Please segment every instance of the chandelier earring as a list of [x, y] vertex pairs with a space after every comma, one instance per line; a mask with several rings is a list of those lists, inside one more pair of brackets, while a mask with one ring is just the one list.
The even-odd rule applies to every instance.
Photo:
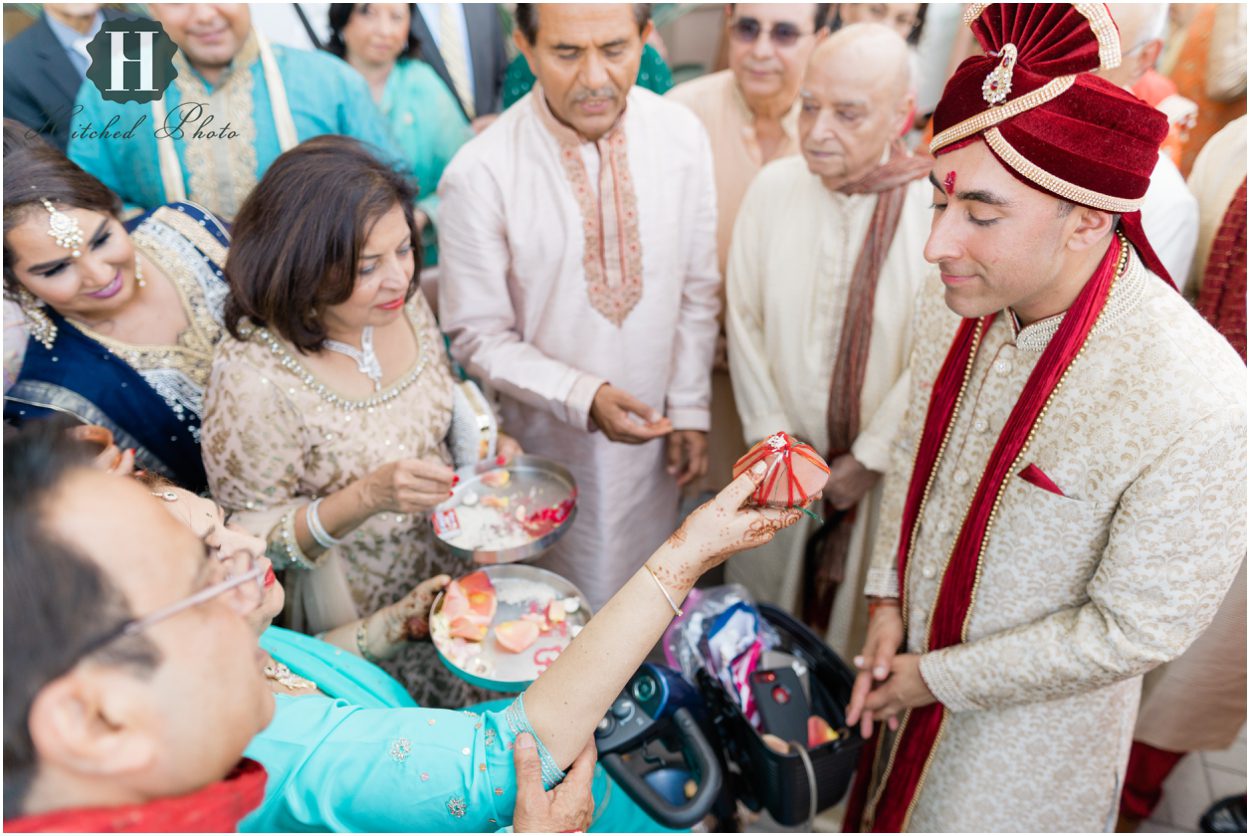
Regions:
[[136, 249], [134, 260], [134, 270], [137, 286], [140, 290], [146, 287], [146, 282], [143, 276], [141, 262], [138, 253]]
[[29, 324], [31, 335], [48, 350], [52, 349], [57, 336], [57, 327], [44, 309], [46, 304], [23, 286], [10, 296], [20, 307]]

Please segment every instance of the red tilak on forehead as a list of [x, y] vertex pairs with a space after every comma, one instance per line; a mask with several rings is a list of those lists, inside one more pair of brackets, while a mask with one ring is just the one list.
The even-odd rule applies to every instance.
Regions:
[[946, 176], [944, 180], [944, 188], [948, 195], [953, 195], [956, 179], [956, 172], [952, 169]]

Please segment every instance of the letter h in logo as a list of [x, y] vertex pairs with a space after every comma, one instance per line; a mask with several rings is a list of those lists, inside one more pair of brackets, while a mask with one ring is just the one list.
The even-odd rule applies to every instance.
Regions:
[[[153, 84], [153, 37], [155, 33], [150, 31], [127, 32], [123, 31], [109, 31], [111, 61], [108, 92], [128, 91], [125, 85], [125, 63], [130, 62], [139, 62], [139, 83], [133, 92], [157, 92]], [[132, 34], [139, 39], [138, 58], [127, 57], [125, 53], [125, 39]]]
[[159, 22], [145, 19], [116, 18], [105, 22], [86, 48], [92, 60], [86, 74], [106, 101], [147, 103], [161, 97], [164, 91], [177, 75], [172, 59], [177, 49]]

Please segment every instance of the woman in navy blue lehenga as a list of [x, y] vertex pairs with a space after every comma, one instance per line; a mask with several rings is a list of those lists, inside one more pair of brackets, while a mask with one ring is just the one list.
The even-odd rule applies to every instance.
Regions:
[[52, 148], [39, 145], [6, 149], [4, 196], [4, 294], [22, 307], [29, 335], [19, 375], [5, 395], [5, 421], [14, 424], [59, 413], [110, 429], [119, 448], [134, 448], [135, 468], [152, 470], [199, 492], [207, 486], [199, 449], [202, 402], [214, 346], [221, 336], [221, 310], [228, 289], [221, 270], [230, 240], [225, 226], [203, 208], [189, 203], [169, 204], [122, 223], [120, 200], [102, 184]]

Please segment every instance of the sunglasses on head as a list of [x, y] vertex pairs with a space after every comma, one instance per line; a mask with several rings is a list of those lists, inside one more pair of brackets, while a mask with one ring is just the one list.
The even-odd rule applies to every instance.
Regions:
[[[780, 47], [791, 47], [802, 37], [810, 33], [804, 31], [796, 24], [785, 22], [778, 22], [766, 33], [774, 45]], [[760, 21], [750, 17], [744, 17], [736, 20], [732, 23], [730, 29], [734, 38], [743, 43], [754, 43], [763, 31]]]

